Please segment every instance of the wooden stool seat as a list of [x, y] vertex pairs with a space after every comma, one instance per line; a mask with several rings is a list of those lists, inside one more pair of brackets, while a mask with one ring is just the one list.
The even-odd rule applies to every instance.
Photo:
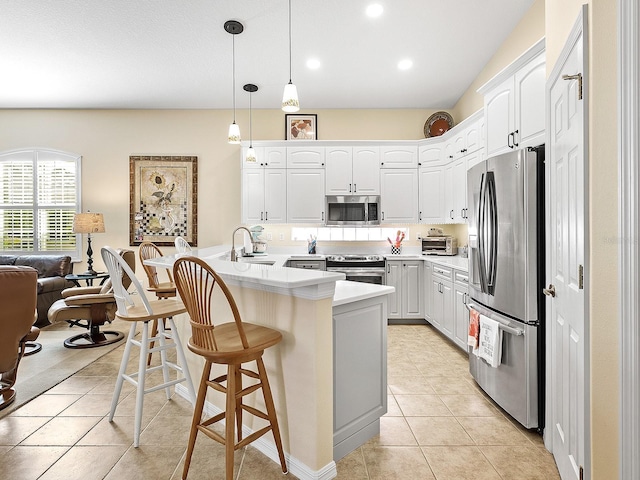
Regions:
[[[178, 259], [174, 264], [173, 272], [177, 289], [190, 317], [192, 334], [187, 347], [194, 353], [203, 357], [205, 361], [197, 396], [182, 477], [187, 478], [197, 433], [201, 432], [225, 446], [225, 479], [232, 480], [234, 473], [234, 452], [271, 431], [273, 435], [283, 473], [288, 473], [275, 408], [265, 366], [262, 358], [264, 350], [277, 344], [283, 339], [279, 331], [259, 325], [242, 322], [237, 306], [228, 288], [220, 276], [207, 264], [198, 258], [187, 256]], [[233, 313], [234, 321], [215, 325], [212, 318], [212, 297], [216, 287], [221, 289]], [[225, 394], [225, 410], [207, 419], [202, 417], [208, 387]], [[253, 432], [244, 439], [242, 418], [244, 412], [268, 421], [267, 425]], [[244, 403], [242, 398], [258, 390], [262, 391], [266, 412]], [[227, 365], [227, 373], [211, 379], [211, 369], [213, 364]], [[224, 436], [209, 427], [220, 421], [226, 423]], [[257, 371], [250, 370], [242, 365], [255, 360]], [[246, 377], [250, 384], [244, 386], [243, 382]]]

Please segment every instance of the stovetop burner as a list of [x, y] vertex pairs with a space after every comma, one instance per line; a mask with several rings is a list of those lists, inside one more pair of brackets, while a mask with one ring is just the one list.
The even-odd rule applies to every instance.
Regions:
[[337, 255], [330, 255], [326, 257], [326, 260], [332, 262], [377, 262], [384, 261], [384, 257], [381, 255], [371, 255], [349, 254], [339, 254]]

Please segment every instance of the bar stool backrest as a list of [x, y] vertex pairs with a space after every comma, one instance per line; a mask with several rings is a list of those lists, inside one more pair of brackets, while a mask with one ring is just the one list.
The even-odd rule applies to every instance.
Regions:
[[230, 306], [243, 348], [248, 349], [249, 347], [239, 311], [236, 303], [228, 287], [219, 275], [206, 263], [200, 259], [192, 256], [180, 257], [174, 264], [173, 272], [177, 289], [190, 317], [190, 322], [192, 329], [192, 345], [198, 348], [216, 352], [218, 348], [216, 342], [214, 321], [212, 317], [212, 300], [216, 286], [220, 288]]
[[[145, 259], [146, 260], [158, 258], [163, 256], [163, 254], [159, 247], [153, 243], [148, 241], [143, 241], [139, 247], [139, 257], [148, 278], [150, 288], [158, 288], [159, 284], [158, 273], [156, 267], [144, 264]], [[169, 282], [173, 282], [173, 280], [170, 269], [166, 269]]]
[[179, 254], [186, 254], [192, 252], [192, 248], [189, 244], [183, 237], [179, 236], [175, 238], [174, 242], [176, 249]]
[[127, 317], [127, 307], [135, 304], [127, 288], [123, 279], [126, 276], [128, 280], [133, 287], [135, 292], [139, 297], [149, 315], [153, 314], [152, 308], [145, 294], [145, 290], [124, 258], [118, 254], [116, 250], [108, 246], [104, 246], [101, 250], [102, 257], [109, 274], [112, 283], [113, 291], [117, 307], [117, 314], [122, 317]]

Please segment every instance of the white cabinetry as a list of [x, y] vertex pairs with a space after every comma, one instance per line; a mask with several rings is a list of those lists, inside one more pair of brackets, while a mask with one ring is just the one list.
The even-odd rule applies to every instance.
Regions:
[[418, 173], [417, 169], [384, 169], [380, 171], [381, 194], [381, 223], [418, 223]]
[[287, 168], [324, 168], [325, 162], [325, 147], [307, 146], [302, 146], [300, 147], [287, 147], [286, 151], [287, 161]]
[[452, 269], [436, 264], [432, 264], [432, 278], [431, 282], [432, 296], [432, 318], [436, 317], [439, 325], [438, 329], [449, 338], [452, 339], [454, 327], [453, 308]]
[[387, 265], [386, 284], [395, 287], [396, 291], [394, 294], [388, 296], [388, 318], [419, 319], [424, 319], [423, 280], [423, 262], [420, 260], [387, 260]]
[[326, 171], [325, 194], [330, 195], [380, 195], [380, 158], [379, 147], [354, 147], [346, 146], [344, 147], [327, 147], [325, 153], [325, 167]]
[[256, 154], [257, 162], [246, 162], [246, 154], [249, 147], [242, 147], [242, 154], [243, 168], [286, 168], [286, 147], [265, 147], [259, 146], [254, 148]]
[[540, 41], [497, 76], [478, 90], [484, 97], [486, 155], [489, 157], [515, 149], [544, 143], [545, 113], [545, 95], [546, 65], [544, 47], [544, 41]]
[[444, 179], [444, 172], [443, 168], [439, 166], [423, 168], [419, 169], [419, 223], [434, 224], [446, 223], [443, 217], [444, 209], [444, 196], [445, 192]]
[[380, 147], [380, 168], [416, 168], [418, 165], [418, 152], [417, 145], [388, 146], [384, 146]]
[[287, 180], [286, 184], [287, 198], [287, 223], [324, 223], [324, 180], [325, 173], [324, 169], [303, 169], [287, 169]]
[[424, 261], [424, 296], [423, 294], [425, 319], [439, 330], [440, 326], [439, 318], [433, 315], [433, 308], [432, 267], [432, 263], [428, 261]]
[[459, 347], [466, 351], [467, 349], [467, 344], [469, 324], [469, 313], [466, 307], [468, 295], [468, 274], [454, 269], [453, 295], [454, 311], [454, 335], [453, 340]]
[[247, 224], [258, 223], [287, 223], [287, 196], [286, 169], [247, 168], [242, 171], [243, 184], [242, 193], [242, 221]]

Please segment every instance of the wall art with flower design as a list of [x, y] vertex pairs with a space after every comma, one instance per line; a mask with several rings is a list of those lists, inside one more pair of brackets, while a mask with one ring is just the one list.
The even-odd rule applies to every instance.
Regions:
[[173, 246], [175, 238], [180, 236], [186, 239], [191, 246], [197, 246], [197, 156], [130, 156], [130, 246], [138, 245], [144, 241], [151, 241], [157, 245]]

